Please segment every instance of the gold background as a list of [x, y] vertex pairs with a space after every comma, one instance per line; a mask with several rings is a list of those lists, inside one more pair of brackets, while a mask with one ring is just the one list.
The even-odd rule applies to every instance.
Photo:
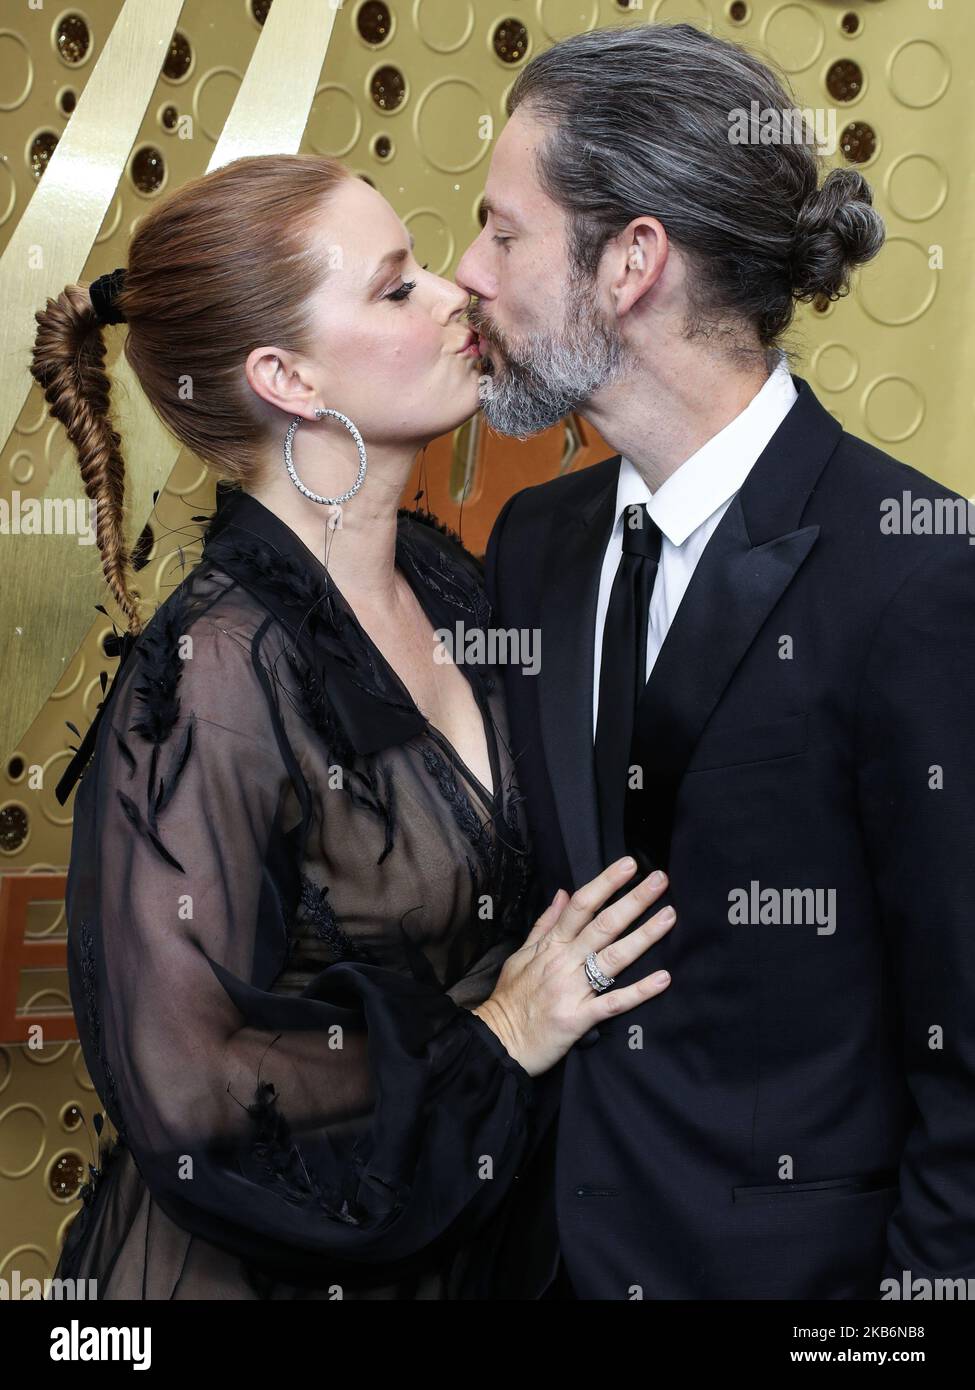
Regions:
[[[6, 0], [0, 18], [0, 355], [0, 497], [83, 497], [74, 453], [27, 372], [36, 311], [68, 281], [85, 281], [126, 262], [129, 234], [151, 200], [240, 154], [301, 150], [337, 155], [389, 198], [416, 237], [417, 259], [448, 276], [479, 228], [478, 208], [492, 147], [478, 132], [484, 114], [503, 126], [505, 96], [524, 61], [562, 36], [592, 27], [687, 20], [756, 49], [788, 76], [801, 106], [836, 108], [838, 132], [852, 126], [846, 144], [871, 183], [888, 228], [888, 244], [845, 301], [801, 309], [791, 341], [801, 354], [797, 369], [846, 428], [967, 495], [975, 493], [975, 472], [966, 447], [972, 436], [972, 157], [969, 5], [959, 0], [867, 0], [642, 0], [387, 0], [388, 31], [373, 0], [142, 0], [92, 0], [80, 6]], [[115, 671], [101, 646], [113, 625], [93, 608], [99, 602], [125, 627], [101, 580], [97, 549], [66, 536], [1, 536], [0, 872], [64, 871], [70, 854], [71, 803], [61, 808], [53, 791], [76, 742], [67, 721], [84, 734], [102, 695], [99, 673]], [[0, 1040], [0, 1145], [0, 1278], [50, 1275], [93, 1149], [91, 1115], [99, 1106], [75, 1041], [36, 1049]], [[181, 450], [153, 416], [120, 355], [124, 327], [107, 330], [114, 403], [127, 466], [131, 539], [150, 525], [153, 545], [137, 580], [152, 612], [195, 559], [193, 516], [213, 510], [213, 488], [201, 461]], [[489, 437], [478, 419], [427, 449], [420, 479], [428, 505], [480, 552], [501, 502], [516, 488], [611, 453], [585, 421], [572, 420], [525, 444]], [[63, 972], [37, 972], [19, 980], [22, 1013], [70, 1007]], [[33, 939], [63, 937], [64, 915], [56, 905], [37, 905], [29, 921]], [[397, 86], [387, 67], [403, 78], [402, 101], [385, 108]], [[40, 766], [43, 787], [30, 789], [28, 771]]]

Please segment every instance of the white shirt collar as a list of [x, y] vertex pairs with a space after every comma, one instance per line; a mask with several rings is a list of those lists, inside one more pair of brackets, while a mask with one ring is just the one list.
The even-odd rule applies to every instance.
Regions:
[[758, 393], [738, 415], [678, 467], [653, 493], [629, 459], [621, 458], [616, 499], [616, 527], [621, 528], [621, 515], [627, 504], [644, 503], [656, 524], [673, 545], [679, 546], [722, 505], [738, 491], [753, 466], [795, 402], [797, 392], [784, 354], [780, 354], [777, 364]]

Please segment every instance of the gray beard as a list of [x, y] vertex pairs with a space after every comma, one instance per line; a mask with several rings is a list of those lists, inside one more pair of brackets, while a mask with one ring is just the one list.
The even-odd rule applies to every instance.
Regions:
[[[488, 325], [488, 336], [502, 360], [499, 370], [481, 376], [479, 384], [480, 407], [488, 425], [500, 434], [523, 438], [546, 430], [586, 404], [597, 391], [619, 378], [628, 364], [628, 354], [621, 335], [604, 322], [590, 291], [575, 284], [570, 292], [576, 298], [574, 311], [567, 314], [560, 332], [546, 335], [536, 335], [516, 347]], [[468, 315], [475, 327], [479, 327], [476, 313]]]

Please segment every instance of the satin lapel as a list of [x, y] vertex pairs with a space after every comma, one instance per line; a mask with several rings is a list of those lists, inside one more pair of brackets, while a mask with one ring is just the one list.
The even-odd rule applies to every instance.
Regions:
[[706, 546], [655, 663], [637, 711], [632, 761], [643, 769], [643, 789], [627, 789], [625, 801], [625, 838], [630, 852], [666, 867], [677, 791], [693, 750], [739, 663], [815, 544], [820, 529], [816, 524], [796, 529], [812, 489], [841, 436], [841, 426], [819, 403], [804, 380], [793, 377], [800, 396], [760, 457]]
[[595, 611], [603, 556], [612, 526], [618, 474], [618, 458], [598, 491], [583, 505], [562, 504], [554, 516], [543, 571], [545, 578], [540, 607], [542, 658], [538, 677], [542, 740], [563, 838], [576, 886], [589, 880], [602, 869], [593, 750], [592, 713]]

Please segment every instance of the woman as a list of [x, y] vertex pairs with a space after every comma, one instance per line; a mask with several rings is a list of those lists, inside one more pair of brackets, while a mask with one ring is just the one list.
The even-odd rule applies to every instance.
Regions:
[[[492, 1294], [491, 1257], [515, 1178], [533, 1154], [545, 1108], [539, 1081], [587, 1029], [665, 988], [656, 976], [603, 995], [601, 985], [670, 927], [665, 915], [612, 944], [663, 890], [645, 881], [596, 914], [633, 874], [623, 860], [571, 897], [562, 889], [531, 928], [531, 867], [498, 681], [488, 667], [454, 666], [433, 633], [490, 621], [477, 563], [442, 525], [397, 506], [418, 449], [476, 410], [478, 367], [459, 287], [415, 266], [402, 223], [378, 192], [328, 158], [277, 156], [241, 159], [184, 187], [145, 216], [133, 238], [127, 272], [66, 290], [40, 314], [32, 371], [76, 447], [108, 581], [128, 621], [119, 673], [100, 712], [92, 759], [78, 788], [66, 902], [71, 990], [88, 1070], [119, 1138], [94, 1169], [57, 1267], [59, 1277], [97, 1278], [99, 1298], [484, 1297]], [[126, 318], [126, 355], [159, 417], [228, 484], [205, 534], [202, 558], [141, 629], [122, 524], [123, 462], [109, 419], [102, 325]]]

